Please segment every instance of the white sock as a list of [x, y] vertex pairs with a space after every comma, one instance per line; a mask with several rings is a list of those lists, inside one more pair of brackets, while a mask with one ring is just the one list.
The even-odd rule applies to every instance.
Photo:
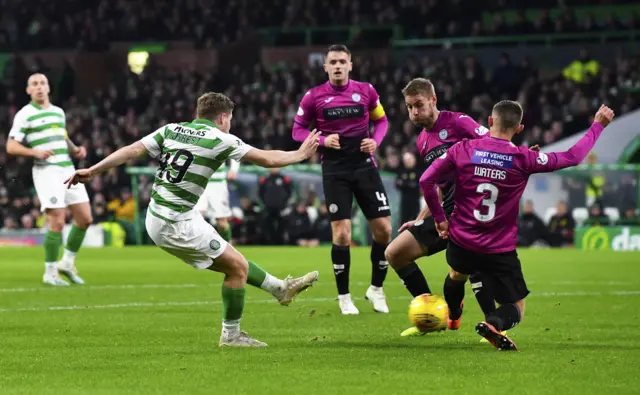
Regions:
[[369, 289], [373, 291], [374, 292], [378, 292], [382, 291], [382, 287], [375, 287], [377, 286], [370, 285]]
[[238, 320], [223, 320], [222, 327], [222, 334], [224, 338], [228, 338], [233, 336], [240, 332], [240, 319], [236, 319]]
[[68, 250], [68, 249], [65, 248], [64, 250], [63, 257], [62, 259], [73, 263], [75, 262], [76, 253]]
[[284, 280], [279, 279], [267, 273], [266, 277], [262, 284], [260, 288], [270, 293], [275, 296], [281, 293], [285, 290], [285, 284]]
[[55, 266], [57, 262], [45, 262], [45, 266], [46, 268], [50, 268], [55, 267]]

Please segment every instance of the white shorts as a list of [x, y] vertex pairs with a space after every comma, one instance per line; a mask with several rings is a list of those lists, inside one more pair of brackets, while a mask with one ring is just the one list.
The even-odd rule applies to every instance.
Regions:
[[204, 192], [200, 198], [195, 208], [200, 212], [211, 218], [228, 218], [232, 216], [229, 201], [229, 195], [228, 186], [226, 181], [222, 181], [218, 182], [209, 182]]
[[146, 217], [146, 227], [148, 234], [157, 246], [197, 269], [206, 269], [223, 253], [228, 244], [204, 218], [197, 210], [192, 210], [193, 216], [189, 219], [178, 221], [171, 221], [160, 218], [149, 207]]
[[52, 165], [47, 166], [33, 166], [32, 173], [34, 186], [41, 205], [41, 212], [47, 209], [62, 208], [81, 203], [89, 202], [89, 198], [85, 186], [81, 184], [72, 185], [70, 189], [64, 182], [67, 178], [74, 174], [75, 170], [73, 167], [63, 167]]

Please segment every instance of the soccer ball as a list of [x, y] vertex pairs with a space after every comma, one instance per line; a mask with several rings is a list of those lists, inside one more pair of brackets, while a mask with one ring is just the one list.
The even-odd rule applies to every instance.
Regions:
[[446, 301], [441, 296], [430, 294], [423, 294], [416, 297], [411, 301], [408, 314], [409, 318], [418, 329], [422, 332], [435, 332], [445, 330], [447, 326], [447, 322], [449, 314]]

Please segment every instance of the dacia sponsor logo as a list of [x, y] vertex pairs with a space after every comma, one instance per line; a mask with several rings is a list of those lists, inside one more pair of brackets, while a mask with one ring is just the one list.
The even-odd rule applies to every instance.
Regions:
[[324, 108], [323, 113], [325, 120], [333, 120], [355, 118], [363, 118], [365, 113], [364, 105], [360, 104], [359, 105], [347, 106], [334, 107]]
[[448, 143], [436, 147], [426, 153], [424, 157], [424, 160], [428, 167], [432, 162], [438, 158], [444, 155], [447, 151], [453, 144], [449, 143]]

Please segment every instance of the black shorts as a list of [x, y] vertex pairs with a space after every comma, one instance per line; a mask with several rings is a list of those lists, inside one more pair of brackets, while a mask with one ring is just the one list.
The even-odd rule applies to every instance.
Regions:
[[469, 274], [480, 273], [482, 278], [482, 287], [485, 289], [489, 288], [494, 295], [494, 299], [500, 304], [514, 303], [526, 297], [529, 293], [522, 271], [520, 262], [516, 251], [492, 254], [485, 254], [469, 251], [450, 241], [448, 245], [446, 255], [449, 266], [454, 270], [463, 274]]
[[[448, 240], [441, 238], [435, 226], [435, 222], [431, 216], [423, 220], [418, 221], [411, 227], [408, 230], [426, 251], [426, 256], [430, 256], [445, 250], [448, 244]], [[445, 210], [446, 218], [449, 220], [452, 210]]]
[[381, 178], [379, 172], [375, 167], [358, 170], [352, 173], [323, 175], [323, 185], [326, 205], [328, 210], [331, 221], [335, 221], [347, 219], [351, 219], [353, 198], [355, 198], [364, 215], [368, 219], [372, 219], [390, 216], [390, 204]]

